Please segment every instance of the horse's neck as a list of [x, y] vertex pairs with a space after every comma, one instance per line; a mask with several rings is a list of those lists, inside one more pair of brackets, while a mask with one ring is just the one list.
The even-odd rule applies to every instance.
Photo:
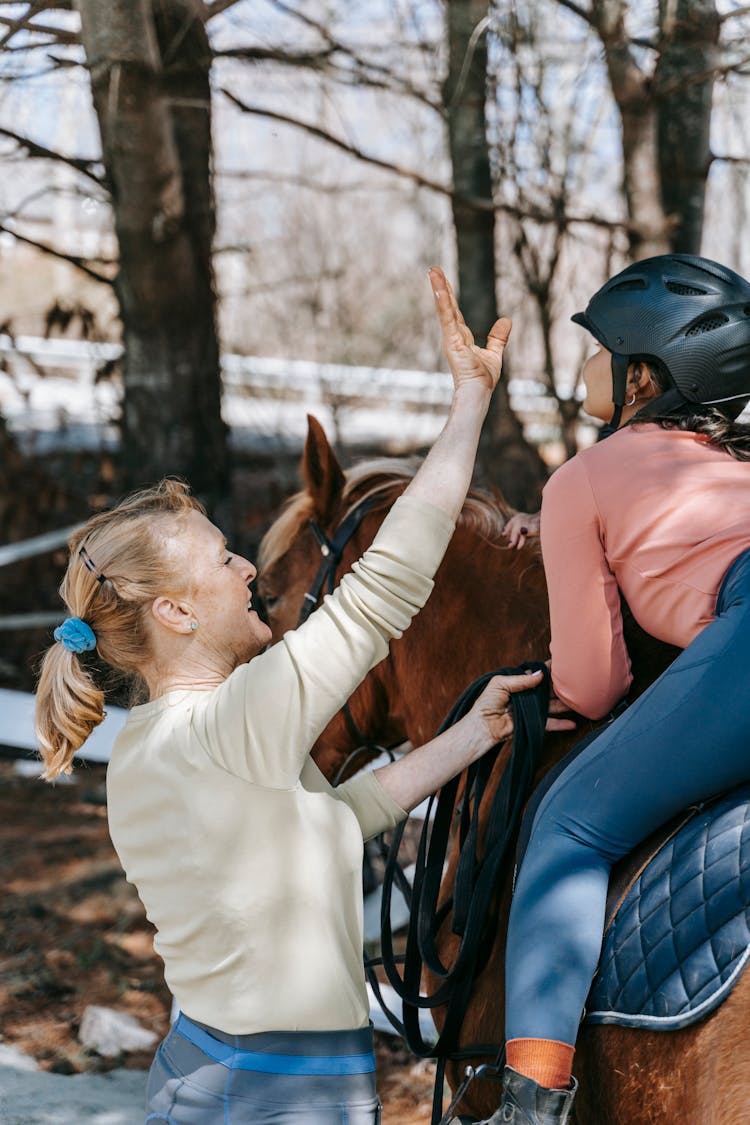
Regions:
[[458, 528], [436, 577], [434, 589], [424, 609], [416, 617], [402, 639], [391, 645], [390, 707], [401, 715], [409, 738], [415, 746], [430, 738], [465, 687], [482, 674], [504, 667], [515, 667], [530, 659], [546, 659], [549, 645], [547, 598], [540, 552], [536, 544], [529, 544], [520, 551], [488, 543], [466, 529]]

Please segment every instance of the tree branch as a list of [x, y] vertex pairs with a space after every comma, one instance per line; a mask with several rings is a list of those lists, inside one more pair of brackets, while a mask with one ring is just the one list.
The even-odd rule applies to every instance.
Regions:
[[0, 40], [0, 49], [19, 31], [27, 27], [29, 23], [40, 10], [44, 6], [38, 2], [30, 3], [28, 8], [24, 15], [15, 19], [9, 19], [6, 17], [2, 22], [6, 24], [8, 28], [7, 32]]
[[206, 22], [223, 12], [235, 6], [241, 0], [214, 0], [210, 5], [206, 4], [206, 14], [205, 18]]
[[572, 0], [556, 0], [561, 6], [571, 11], [592, 27], [596, 26], [592, 13], [587, 11]]
[[249, 46], [243, 47], [227, 48], [213, 51], [213, 58], [233, 58], [251, 62], [274, 61], [294, 66], [308, 66], [315, 67], [328, 61], [336, 49], [330, 46], [314, 51], [294, 53], [280, 47], [271, 47]]
[[[14, 20], [6, 16], [0, 16], [0, 25], [5, 26], [9, 29], [0, 41], [0, 49], [5, 47], [11, 38], [20, 30], [51, 36], [53, 43], [66, 46], [79, 45], [79, 40], [76, 34], [66, 29], [47, 25], [41, 25], [28, 22], [32, 17], [34, 13], [30, 13], [26, 20]], [[41, 7], [45, 9], [49, 6], [45, 3]], [[50, 46], [52, 43], [45, 43], [44, 46]]]
[[368, 72], [380, 75], [387, 82], [396, 83], [402, 90], [442, 113], [442, 105], [437, 101], [433, 101], [425, 94], [416, 89], [410, 82], [395, 75], [386, 66], [367, 59], [334, 37], [325, 25], [293, 7], [284, 0], [269, 0], [282, 13], [297, 19], [307, 27], [313, 30], [335, 51], [350, 59], [360, 68], [359, 81], [376, 87], [375, 79], [369, 78]]
[[290, 116], [256, 106], [249, 105], [225, 88], [221, 88], [221, 92], [235, 105], [245, 113], [278, 121], [303, 130], [357, 159], [406, 178], [418, 185], [451, 198], [453, 193], [449, 187], [436, 181], [430, 180], [417, 172], [378, 157], [371, 155], [318, 127]]
[[36, 158], [44, 158], [53, 159], [66, 164], [95, 182], [100, 187], [106, 189], [106, 184], [103, 178], [99, 176], [92, 170], [92, 165], [98, 162], [81, 158], [69, 157], [54, 151], [30, 139], [0, 126], [0, 136], [8, 137], [27, 150], [29, 156]]
[[[316, 126], [292, 117], [259, 107], [246, 104], [225, 88], [220, 88], [220, 92], [245, 113], [278, 121], [302, 130], [335, 147], [356, 159], [402, 177], [421, 187], [453, 200], [458, 201], [480, 211], [496, 211], [520, 218], [532, 219], [541, 223], [561, 221], [559, 216], [536, 207], [525, 208], [503, 203], [497, 203], [491, 199], [468, 196], [458, 193], [448, 186], [429, 179], [410, 169], [371, 155]], [[565, 225], [582, 224], [591, 225], [607, 229], [627, 229], [627, 222], [604, 219], [595, 215], [567, 215], [564, 220]]]
[[284, 13], [297, 19], [308, 27], [315, 31], [327, 42], [332, 45], [337, 45], [335, 40], [327, 27], [323, 24], [281, 0], [271, 0], [271, 2], [276, 9]]
[[718, 21], [722, 24], [733, 18], [739, 17], [750, 14], [750, 6], [745, 6], [720, 15]]
[[215, 179], [238, 181], [259, 181], [291, 187], [296, 187], [325, 194], [337, 195], [343, 192], [368, 192], [380, 194], [384, 191], [400, 191], [400, 185], [377, 185], [370, 180], [354, 180], [347, 182], [338, 181], [329, 183], [312, 180], [309, 176], [277, 173], [260, 170], [219, 169], [214, 172]]
[[86, 63], [82, 60], [77, 60], [73, 58], [67, 58], [50, 54], [46, 57], [52, 65], [49, 72], [59, 69], [70, 68], [86, 68]]
[[706, 69], [700, 72], [694, 72], [665, 83], [660, 84], [657, 91], [657, 97], [664, 97], [683, 92], [693, 86], [702, 84], [708, 81], [726, 78], [729, 74], [734, 73], [746, 76], [747, 72], [740, 69], [750, 63], [750, 54], [747, 54], [734, 62]]
[[732, 164], [743, 165], [750, 165], [750, 157], [743, 157], [726, 155], [711, 153], [711, 162], [719, 161]]
[[[24, 236], [0, 223], [0, 233], [7, 233], [17, 240], [33, 247], [59, 260], [65, 261], [81, 271], [93, 280], [111, 286], [115, 283], [112, 279], [92, 269], [87, 263], [87, 259], [63, 253], [48, 245]], [[102, 263], [116, 265], [117, 263], [113, 261]]]
[[[214, 58], [234, 58], [251, 63], [269, 61], [278, 62], [284, 65], [309, 67], [314, 70], [324, 70], [329, 77], [350, 87], [380, 89], [388, 92], [405, 94], [438, 113], [444, 114], [442, 104], [406, 80], [383, 67], [371, 64], [349, 53], [346, 47], [330, 45], [317, 51], [293, 53], [282, 47], [246, 47], [221, 49], [214, 52]], [[344, 53], [359, 69], [338, 66], [334, 60], [338, 53]], [[375, 76], [369, 72], [373, 68]]]

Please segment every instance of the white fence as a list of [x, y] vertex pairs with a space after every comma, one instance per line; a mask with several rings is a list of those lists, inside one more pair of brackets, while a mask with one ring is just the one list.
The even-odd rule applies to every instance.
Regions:
[[[352, 445], [374, 440], [398, 448], [427, 444], [437, 435], [451, 398], [452, 381], [447, 373], [341, 365], [227, 354], [221, 358], [224, 388], [223, 412], [235, 445], [261, 448], [281, 444], [298, 445], [306, 432], [306, 412], [313, 411], [328, 431]], [[33, 441], [35, 448], [114, 446], [118, 439], [114, 420], [119, 410], [120, 388], [118, 378], [97, 380], [97, 373], [122, 355], [119, 345], [90, 343], [74, 340], [0, 336], [0, 356], [7, 357], [9, 371], [0, 372], [0, 412], [25, 444]], [[514, 406], [518, 409], [531, 440], [550, 441], [560, 436], [556, 405], [545, 393], [543, 384], [534, 379], [512, 379], [509, 387]]]
[[[34, 734], [34, 695], [24, 692], [0, 689], [0, 745], [12, 751], [21, 754], [37, 752], [38, 747]], [[105, 719], [93, 732], [76, 756], [91, 762], [104, 763], [109, 760], [114, 741], [124, 724], [128, 712], [122, 708], [108, 706]]]

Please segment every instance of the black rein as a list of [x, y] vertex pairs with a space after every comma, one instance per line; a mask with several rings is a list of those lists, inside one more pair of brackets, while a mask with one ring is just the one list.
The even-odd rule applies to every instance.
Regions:
[[[405, 824], [396, 829], [386, 868], [381, 909], [381, 958], [367, 962], [368, 979], [390, 1021], [417, 1056], [438, 1058], [433, 1107], [433, 1125], [441, 1119], [443, 1079], [446, 1061], [482, 1056], [496, 1058], [496, 1065], [477, 1068], [490, 1077], [500, 1070], [501, 1044], [477, 1044], [459, 1047], [459, 1034], [477, 975], [484, 969], [493, 946], [502, 876], [511, 861], [514, 841], [540, 758], [549, 701], [549, 676], [545, 664], [530, 662], [520, 668], [506, 668], [481, 676], [464, 691], [439, 729], [444, 731], [468, 711], [493, 675], [513, 675], [542, 669], [544, 676], [538, 687], [511, 695], [514, 723], [511, 755], [496, 790], [487, 819], [482, 858], [478, 855], [480, 806], [503, 743], [498, 744], [466, 771], [466, 785], [460, 813], [454, 812], [460, 777], [453, 778], [430, 802], [430, 810], [437, 801], [433, 825], [427, 816], [419, 843], [402, 975], [393, 948], [390, 912], [393, 882], [399, 870], [396, 858]], [[458, 836], [459, 855], [452, 898], [437, 907], [454, 816], [459, 815]], [[403, 1023], [385, 1008], [373, 970], [380, 963], [403, 1004]], [[419, 1024], [420, 1008], [446, 1007], [443, 1028], [436, 1043], [425, 1042]], [[452, 967], [444, 966], [437, 949], [439, 930], [451, 912], [451, 931], [461, 939]], [[427, 997], [420, 992], [423, 969], [427, 969], [441, 981], [435, 992]]]
[[[550, 695], [549, 672], [543, 663], [531, 662], [520, 668], [503, 669], [483, 675], [466, 688], [439, 729], [441, 733], [465, 715], [494, 674], [512, 675], [541, 669], [544, 678], [535, 688], [511, 695], [514, 727], [511, 755], [496, 790], [487, 821], [482, 858], [478, 855], [480, 806], [503, 743], [499, 743], [466, 771], [466, 786], [459, 814], [455, 810], [460, 775], [432, 797], [420, 840], [412, 889], [398, 865], [397, 856], [406, 821], [397, 828], [388, 851], [381, 904], [382, 957], [365, 961], [367, 976], [385, 1015], [417, 1056], [438, 1058], [431, 1125], [446, 1122], [474, 1077], [498, 1077], [503, 1048], [496, 1044], [458, 1045], [460, 1030], [476, 978], [486, 964], [493, 945], [501, 878], [511, 859], [511, 850], [540, 758]], [[310, 589], [305, 593], [297, 627], [304, 623], [326, 593], [332, 593], [342, 553], [375, 502], [368, 497], [355, 506], [329, 538], [314, 518], [308, 521], [323, 556]], [[469, 1068], [445, 1116], [441, 1117], [445, 1063], [479, 1056], [494, 1058], [495, 1064]], [[411, 907], [405, 957], [394, 955], [390, 912], [394, 881]], [[455, 815], [459, 815], [459, 854], [452, 897], [438, 908], [439, 893]], [[420, 1008], [446, 1007], [443, 1027], [436, 1044], [425, 1042], [419, 1024]], [[450, 969], [443, 964], [436, 947], [440, 928], [450, 913], [452, 932], [460, 938], [458, 952]], [[347, 726], [358, 745], [339, 771], [337, 781], [360, 753], [384, 750], [361, 734], [346, 703], [343, 710]], [[374, 969], [380, 964], [403, 1003], [403, 1022], [387, 1009]], [[425, 967], [442, 982], [431, 996], [421, 995], [420, 986]], [[433, 824], [428, 816], [435, 805]]]

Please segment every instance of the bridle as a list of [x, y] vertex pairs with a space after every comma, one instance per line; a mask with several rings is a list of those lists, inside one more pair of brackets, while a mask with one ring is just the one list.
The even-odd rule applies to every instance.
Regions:
[[[331, 539], [314, 517], [308, 520], [308, 525], [318, 544], [322, 558], [317, 572], [309, 589], [305, 594], [296, 627], [300, 627], [315, 609], [324, 595], [332, 593], [336, 584], [336, 573], [345, 549], [357, 531], [365, 517], [375, 504], [375, 497], [370, 496], [365, 498], [352, 508], [337, 527]], [[362, 732], [353, 717], [348, 700], [342, 709], [346, 730], [357, 746], [347, 756], [332, 780], [332, 785], [336, 785], [355, 761], [366, 753], [378, 755], [385, 753], [393, 758], [392, 750], [377, 743]]]
[[322, 557], [320, 565], [310, 588], [304, 595], [302, 607], [297, 622], [297, 628], [304, 623], [319, 603], [324, 586], [328, 584], [325, 593], [332, 593], [335, 586], [335, 574], [345, 549], [374, 503], [374, 497], [368, 497], [355, 506], [345, 517], [335, 531], [332, 539], [328, 537], [318, 522], [313, 518], [308, 519], [308, 524], [318, 544]]

